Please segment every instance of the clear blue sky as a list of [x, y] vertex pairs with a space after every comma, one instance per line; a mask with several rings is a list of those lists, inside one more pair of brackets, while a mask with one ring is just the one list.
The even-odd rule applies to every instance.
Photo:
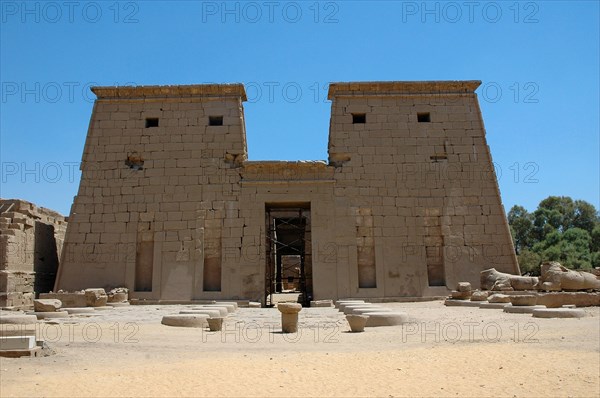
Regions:
[[79, 184], [78, 168], [94, 98], [87, 88], [91, 85], [140, 84], [191, 84], [209, 82], [242, 82], [246, 85], [250, 101], [245, 104], [250, 159], [326, 159], [330, 105], [325, 98], [329, 81], [478, 79], [484, 82], [478, 92], [505, 208], [520, 204], [531, 210], [547, 195], [566, 195], [589, 201], [599, 208], [599, 2], [595, 1], [487, 2], [356, 1], [306, 2], [213, 2], [109, 1], [43, 2], [1, 1], [0, 78], [2, 185], [0, 195], [4, 198], [22, 198], [67, 214]]

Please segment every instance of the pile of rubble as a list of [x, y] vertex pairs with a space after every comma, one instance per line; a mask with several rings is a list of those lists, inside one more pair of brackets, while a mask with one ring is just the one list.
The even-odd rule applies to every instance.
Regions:
[[481, 272], [480, 282], [482, 290], [472, 290], [470, 282], [460, 282], [445, 302], [446, 306], [470, 306], [485, 309], [502, 309], [508, 313], [528, 313], [541, 318], [557, 317], [564, 318], [577, 318], [585, 316], [585, 312], [577, 307], [600, 306], [600, 276], [590, 272], [569, 270], [557, 262], [546, 262], [541, 265], [541, 277], [534, 277], [513, 275], [499, 272], [492, 268]]
[[39, 325], [45, 321], [57, 321], [75, 316], [92, 316], [100, 311], [128, 305], [128, 290], [124, 288], [113, 289], [107, 294], [103, 288], [95, 288], [74, 292], [63, 292], [40, 294], [40, 299], [33, 300], [33, 311], [0, 311], [0, 357], [41, 356], [52, 352], [38, 335]]

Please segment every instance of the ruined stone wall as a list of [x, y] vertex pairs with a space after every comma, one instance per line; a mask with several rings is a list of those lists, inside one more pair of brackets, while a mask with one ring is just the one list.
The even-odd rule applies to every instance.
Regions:
[[35, 294], [51, 291], [53, 287], [63, 244], [67, 224], [65, 218], [58, 213], [21, 200], [0, 200], [0, 307], [10, 307], [23, 308], [32, 305]]
[[329, 146], [330, 161], [337, 166], [335, 174], [335, 194], [338, 232], [356, 229], [355, 241], [349, 251], [349, 289], [338, 292], [341, 296], [386, 297], [445, 294], [447, 287], [455, 286], [458, 281], [469, 281], [477, 286], [480, 270], [491, 267], [518, 274], [518, 267], [496, 181], [475, 91], [480, 82], [333, 83], [329, 96], [333, 101]]

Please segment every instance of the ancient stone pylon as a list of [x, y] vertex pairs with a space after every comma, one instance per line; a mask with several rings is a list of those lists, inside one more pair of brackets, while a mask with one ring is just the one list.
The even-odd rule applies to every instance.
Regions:
[[[77, 289], [88, 287], [128, 287], [132, 298], [173, 300], [246, 299], [265, 302], [265, 296], [290, 286], [301, 290], [304, 300], [445, 295], [461, 280], [479, 286], [479, 272], [489, 267], [512, 274], [519, 271], [499, 191], [476, 94], [480, 81], [428, 81], [424, 82], [362, 82], [330, 84], [331, 116], [327, 162], [248, 161], [243, 106], [246, 95], [242, 84], [215, 85], [118, 87], [95, 87], [96, 100], [84, 149], [80, 189], [72, 207], [56, 288]], [[287, 274], [281, 270], [281, 263], [299, 264]]]

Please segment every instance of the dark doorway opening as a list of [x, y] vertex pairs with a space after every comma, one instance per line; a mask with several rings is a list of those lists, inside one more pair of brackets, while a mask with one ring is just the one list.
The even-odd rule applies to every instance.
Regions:
[[307, 307], [312, 299], [312, 254], [310, 216], [310, 202], [300, 204], [267, 204], [265, 208], [267, 237], [265, 300], [266, 306], [272, 306], [280, 302], [296, 301]]
[[40, 293], [49, 293], [54, 287], [59, 262], [55, 234], [54, 226], [40, 222], [35, 222], [34, 255], [34, 266], [35, 278], [34, 287], [35, 297], [38, 298]]

